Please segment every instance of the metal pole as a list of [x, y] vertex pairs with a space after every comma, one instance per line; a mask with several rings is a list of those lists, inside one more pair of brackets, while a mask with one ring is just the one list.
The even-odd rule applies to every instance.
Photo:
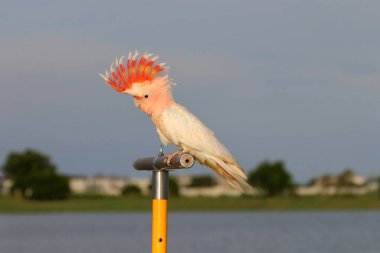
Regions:
[[185, 153], [175, 153], [169, 164], [167, 156], [149, 157], [136, 160], [133, 164], [134, 168], [138, 170], [147, 170], [152, 171], [152, 253], [167, 253], [167, 207], [169, 191], [169, 170], [176, 169], [191, 168], [194, 163], [194, 157]]

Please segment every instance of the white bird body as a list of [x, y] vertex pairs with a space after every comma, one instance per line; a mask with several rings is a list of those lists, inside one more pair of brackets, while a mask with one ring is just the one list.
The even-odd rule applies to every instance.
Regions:
[[221, 158], [223, 158], [231, 162], [236, 162], [236, 161], [229, 151], [214, 137], [214, 133], [210, 130], [195, 116], [185, 108], [178, 104], [174, 104], [173, 106], [167, 109], [157, 118], [152, 118], [157, 127], [161, 140], [164, 144], [168, 142], [171, 143], [184, 150], [188, 147], [197, 150], [216, 155]]
[[223, 177], [234, 187], [242, 191], [251, 191], [251, 187], [245, 181], [247, 177], [235, 158], [227, 149], [214, 135], [214, 133], [203, 124], [200, 120], [184, 107], [176, 103], [169, 108], [165, 110], [159, 115], [151, 118], [157, 127], [157, 131], [161, 141], [165, 145], [172, 143], [180, 149], [192, 155], [201, 163], [210, 167]]
[[184, 107], [176, 103], [172, 96], [172, 82], [167, 76], [161, 77], [155, 77], [156, 74], [164, 70], [163, 65], [160, 64], [153, 67], [154, 60], [147, 61], [148, 56], [142, 56], [137, 67], [136, 62], [136, 54], [132, 58], [129, 55], [126, 67], [126, 70], [121, 60], [116, 60], [115, 64], [116, 70], [110, 69], [111, 77], [106, 71], [106, 76], [101, 75], [108, 84], [118, 91], [128, 94], [133, 96], [136, 107], [149, 115], [156, 126], [157, 131], [161, 141], [164, 145], [173, 144], [183, 151], [189, 153], [194, 156], [197, 161], [211, 168], [220, 175], [233, 187], [243, 192], [252, 193], [254, 189], [246, 182], [247, 178], [243, 170], [235, 158], [227, 149], [200, 120]]

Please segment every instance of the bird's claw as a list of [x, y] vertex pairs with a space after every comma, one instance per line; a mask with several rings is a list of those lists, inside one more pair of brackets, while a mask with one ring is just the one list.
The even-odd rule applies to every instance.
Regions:
[[171, 153], [166, 156], [166, 162], [169, 166], [173, 165], [171, 163], [171, 161], [175, 156], [183, 153], [183, 151], [177, 151], [172, 153]]

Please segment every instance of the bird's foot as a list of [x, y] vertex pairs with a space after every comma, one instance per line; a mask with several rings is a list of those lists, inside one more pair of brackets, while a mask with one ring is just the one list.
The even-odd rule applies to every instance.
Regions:
[[166, 163], [171, 166], [171, 160], [177, 155], [179, 155], [183, 153], [183, 151], [181, 150], [174, 152], [167, 155], [166, 158]]

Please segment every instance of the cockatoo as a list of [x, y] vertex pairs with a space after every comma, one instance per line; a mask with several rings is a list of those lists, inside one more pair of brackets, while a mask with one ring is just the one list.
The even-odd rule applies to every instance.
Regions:
[[124, 56], [114, 62], [105, 74], [99, 74], [104, 80], [108, 84], [117, 91], [123, 93], [133, 96], [135, 106], [148, 115], [156, 126], [157, 132], [162, 143], [166, 145], [170, 143], [175, 145], [182, 151], [191, 154], [201, 164], [209, 167], [225, 179], [229, 185], [238, 190], [245, 193], [252, 193], [253, 189], [247, 182], [247, 176], [233, 155], [227, 149], [203, 123], [186, 108], [175, 102], [172, 95], [173, 81], [166, 75], [161, 75], [168, 69], [164, 63], [157, 64], [156, 61], [159, 57], [144, 53], [141, 57], [137, 51], [133, 54], [130, 52], [125, 62]]

